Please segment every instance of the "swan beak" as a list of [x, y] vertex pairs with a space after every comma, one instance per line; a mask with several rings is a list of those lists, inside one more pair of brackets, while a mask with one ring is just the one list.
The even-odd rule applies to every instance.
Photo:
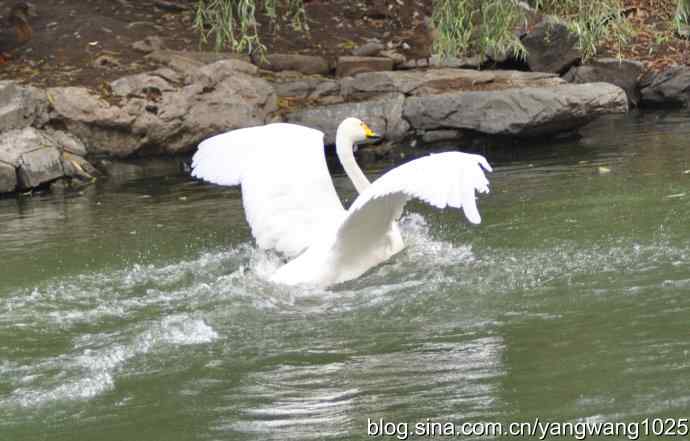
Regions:
[[364, 129], [365, 135], [368, 140], [377, 141], [381, 140], [381, 136], [377, 134], [369, 128], [366, 124], [362, 123], [362, 128]]

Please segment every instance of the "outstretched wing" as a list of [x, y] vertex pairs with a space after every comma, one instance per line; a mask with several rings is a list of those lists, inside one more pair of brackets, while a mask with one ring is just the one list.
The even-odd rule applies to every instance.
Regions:
[[192, 161], [193, 176], [221, 185], [241, 185], [245, 215], [258, 245], [265, 249], [274, 249], [290, 256], [297, 255], [311, 244], [320, 233], [339, 224], [345, 215], [345, 211], [333, 185], [325, 159], [322, 132], [298, 125], [277, 123], [264, 126], [236, 130], [212, 137], [202, 142]]
[[341, 259], [355, 259], [358, 254], [366, 253], [368, 247], [380, 247], [382, 237], [391, 230], [391, 223], [399, 218], [406, 202], [411, 198], [416, 198], [442, 209], [446, 207], [461, 208], [470, 222], [477, 224], [481, 222], [475, 198], [475, 192], [484, 193], [489, 192], [489, 183], [483, 170], [492, 171], [491, 167], [483, 156], [458, 152], [447, 152], [423, 157], [404, 164], [388, 172], [371, 184], [353, 203], [338, 230], [334, 249]]

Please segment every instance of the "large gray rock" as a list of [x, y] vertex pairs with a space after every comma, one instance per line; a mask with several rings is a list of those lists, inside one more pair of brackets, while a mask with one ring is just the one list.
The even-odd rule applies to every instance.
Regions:
[[337, 127], [344, 118], [355, 116], [365, 121], [374, 131], [390, 141], [402, 140], [408, 133], [409, 125], [402, 117], [403, 107], [405, 99], [403, 95], [395, 94], [381, 99], [354, 103], [348, 103], [326, 106], [320, 106], [290, 113], [287, 117], [288, 121], [319, 129], [325, 133], [325, 144], [334, 144]]
[[253, 62], [263, 69], [273, 71], [294, 71], [306, 74], [328, 74], [330, 70], [330, 66], [328, 62], [325, 58], [318, 56], [314, 56], [294, 54], [279, 54], [268, 54], [263, 58], [256, 58]]
[[541, 22], [529, 33], [522, 38], [522, 42], [527, 51], [527, 64], [532, 71], [540, 72], [563, 73], [582, 58], [581, 51], [577, 48], [578, 40], [577, 35], [569, 30], [566, 25], [551, 19], [546, 19]]
[[429, 95], [461, 90], [472, 90], [480, 87], [485, 88], [500, 89], [531, 86], [538, 87], [559, 85], [565, 82], [556, 75], [548, 73], [509, 71], [481, 71], [465, 69], [434, 69], [425, 71], [390, 71], [361, 73], [341, 80], [341, 94], [347, 98], [369, 97], [382, 94], [397, 93], [414, 96]]
[[196, 51], [181, 51], [162, 49], [153, 52], [146, 56], [146, 59], [169, 67], [178, 72], [185, 73], [192, 73], [203, 66], [209, 64], [225, 60], [238, 60], [246, 63], [250, 63], [250, 59], [247, 55], [231, 53], [208, 52]]
[[630, 60], [620, 60], [613, 58], [601, 58], [591, 60], [585, 65], [573, 67], [564, 75], [563, 79], [569, 82], [580, 84], [584, 83], [603, 82], [614, 84], [622, 88], [626, 93], [631, 106], [637, 106], [640, 100], [639, 79], [644, 67], [641, 62]]
[[21, 86], [12, 81], [0, 81], [0, 133], [11, 130], [23, 128], [39, 122], [44, 117], [48, 102], [46, 96], [41, 90], [31, 87]]
[[34, 128], [28, 127], [23, 129], [4, 132], [0, 140], [0, 164], [5, 165], [4, 191], [13, 191], [8, 184], [11, 178], [11, 173], [7, 173], [7, 166], [12, 167], [16, 170], [16, 187], [22, 189], [32, 188], [64, 176], [64, 171], [62, 165], [61, 152], [57, 143], [42, 132]]
[[25, 153], [21, 157], [17, 175], [18, 181], [18, 186], [23, 189], [35, 188], [44, 183], [46, 183], [64, 176], [64, 172], [61, 154], [57, 148], [53, 147], [45, 147]]
[[0, 194], [5, 193], [9, 193], [15, 191], [17, 183], [16, 170], [14, 166], [0, 162]]
[[579, 85], [568, 84], [559, 86], [539, 88], [521, 88], [491, 91], [479, 91], [407, 98], [404, 109], [404, 118], [416, 129], [432, 130], [442, 128], [464, 129], [491, 135], [509, 135], [526, 137], [556, 134], [563, 131], [574, 130], [603, 114], [626, 112], [628, 108], [627, 99], [624, 91], [618, 87], [607, 83], [595, 83]]
[[90, 154], [97, 153], [106, 153], [118, 156], [126, 156], [134, 153], [140, 147], [137, 137], [133, 136], [130, 130], [135, 120], [134, 116], [128, 114], [119, 107], [111, 104], [82, 87], [62, 87], [48, 89], [47, 92], [54, 111], [53, 123], [65, 128], [85, 143]]
[[645, 81], [641, 82], [641, 102], [644, 105], [657, 106], [669, 106], [688, 107], [690, 102], [690, 67], [682, 66], [675, 66], [653, 76]]
[[340, 85], [336, 80], [321, 78], [301, 78], [290, 81], [277, 82], [273, 83], [276, 93], [280, 97], [292, 97], [302, 99], [318, 99], [327, 96], [335, 96], [339, 94], [340, 90]]
[[186, 66], [177, 71], [165, 68], [157, 71], [125, 77], [111, 83], [113, 101], [105, 101], [84, 88], [54, 88], [48, 90], [54, 110], [53, 123], [66, 129], [85, 143], [90, 154], [98, 153], [121, 157], [167, 153], [177, 153], [191, 150], [204, 138], [223, 131], [264, 124], [268, 116], [277, 109], [276, 97], [271, 84], [252, 75], [257, 72], [256, 66], [237, 60], [223, 60], [190, 70]]

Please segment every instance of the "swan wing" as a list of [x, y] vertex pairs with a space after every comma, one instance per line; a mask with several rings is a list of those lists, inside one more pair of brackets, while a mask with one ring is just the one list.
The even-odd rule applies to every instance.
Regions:
[[258, 245], [265, 249], [274, 249], [289, 256], [297, 255], [310, 245], [322, 232], [342, 222], [345, 211], [338, 197], [328, 170], [324, 153], [323, 132], [294, 124], [275, 123], [263, 126], [235, 130], [209, 138], [201, 143], [192, 163], [192, 176], [217, 184], [229, 186], [241, 185], [245, 215]]
[[382, 247], [387, 234], [399, 234], [393, 222], [399, 218], [406, 202], [411, 198], [417, 198], [435, 207], [442, 209], [446, 207], [461, 208], [469, 221], [475, 224], [481, 223], [474, 192], [485, 193], [489, 192], [489, 183], [483, 170], [492, 171], [484, 156], [459, 152], [447, 152], [423, 157], [404, 164], [384, 174], [362, 193], [352, 204], [338, 230], [333, 248], [338, 258], [353, 259], [360, 254]]

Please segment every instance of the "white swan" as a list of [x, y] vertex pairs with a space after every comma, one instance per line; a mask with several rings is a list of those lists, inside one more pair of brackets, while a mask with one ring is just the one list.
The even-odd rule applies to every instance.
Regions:
[[326, 286], [357, 278], [371, 268], [385, 261], [403, 249], [404, 245], [397, 223], [406, 202], [414, 196], [438, 208], [462, 208], [470, 223], [480, 223], [481, 219], [476, 206], [475, 191], [489, 192], [488, 182], [481, 167], [491, 172], [490, 166], [483, 156], [456, 152], [439, 153], [413, 160], [390, 171], [371, 184], [356, 163], [353, 152], [356, 143], [376, 136], [367, 125], [355, 118], [347, 118], [339, 125], [336, 135], [337, 156], [359, 194], [349, 209], [345, 210], [336, 192], [327, 168], [321, 131], [293, 124], [278, 123], [232, 131], [203, 140], [192, 160], [193, 176], [221, 185], [241, 185], [245, 214], [258, 246], [264, 249], [274, 249], [293, 259], [276, 271], [271, 277], [272, 281], [289, 285], [304, 284]]

